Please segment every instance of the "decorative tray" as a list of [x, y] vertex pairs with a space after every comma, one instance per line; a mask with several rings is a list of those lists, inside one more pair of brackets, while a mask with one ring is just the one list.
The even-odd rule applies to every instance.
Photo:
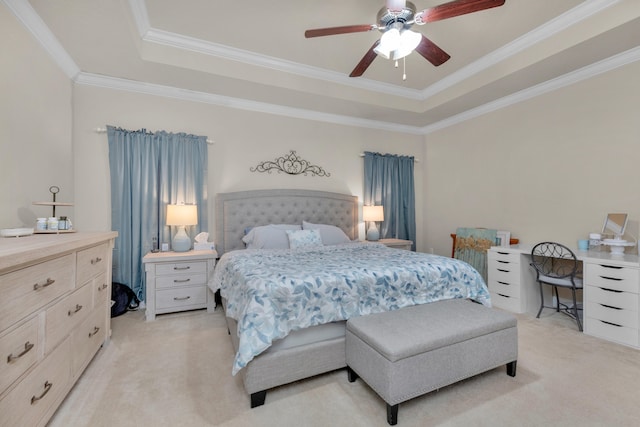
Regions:
[[32, 228], [12, 228], [8, 229], [1, 229], [0, 232], [0, 236], [5, 237], [19, 237], [32, 235], [34, 233], [34, 229]]

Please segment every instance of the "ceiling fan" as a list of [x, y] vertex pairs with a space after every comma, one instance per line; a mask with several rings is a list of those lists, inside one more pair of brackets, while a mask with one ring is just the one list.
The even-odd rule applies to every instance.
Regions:
[[377, 17], [377, 24], [352, 25], [344, 26], [305, 30], [305, 38], [370, 31], [376, 29], [383, 33], [381, 38], [373, 44], [351, 73], [349, 77], [358, 77], [362, 75], [378, 55], [395, 60], [405, 57], [414, 50], [435, 66], [439, 66], [448, 60], [450, 56], [424, 35], [410, 30], [413, 25], [423, 25], [429, 22], [433, 22], [500, 6], [504, 4], [506, 0], [456, 0], [417, 12], [414, 4], [409, 1], [401, 0], [386, 0], [386, 5], [379, 10]]

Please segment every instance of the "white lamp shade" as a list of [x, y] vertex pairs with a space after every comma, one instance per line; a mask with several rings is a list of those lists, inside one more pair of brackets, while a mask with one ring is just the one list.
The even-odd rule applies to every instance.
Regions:
[[384, 215], [383, 206], [363, 206], [363, 221], [372, 221], [374, 222], [379, 221], [384, 221]]
[[174, 226], [195, 225], [198, 223], [197, 218], [197, 205], [171, 205], [167, 205], [166, 225], [170, 226]]

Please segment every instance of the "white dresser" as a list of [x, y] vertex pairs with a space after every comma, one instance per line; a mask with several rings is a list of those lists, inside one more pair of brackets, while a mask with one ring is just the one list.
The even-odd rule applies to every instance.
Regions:
[[37, 235], [0, 240], [0, 354], [2, 361], [0, 367], [0, 426], [30, 426], [45, 425], [110, 333], [111, 255], [116, 232]]
[[[580, 251], [572, 249], [583, 265], [583, 301], [584, 333], [590, 335], [640, 349], [640, 257], [634, 254], [614, 255], [607, 251]], [[540, 304], [539, 286], [535, 279], [535, 275], [529, 264], [532, 245], [519, 244], [508, 247], [492, 247], [488, 252], [488, 285], [494, 306], [514, 312], [536, 314]]]
[[147, 253], [143, 258], [146, 275], [146, 318], [148, 322], [155, 319], [156, 314], [176, 312], [204, 308], [210, 303], [209, 289], [207, 285], [213, 274], [217, 253], [211, 249], [201, 251]]

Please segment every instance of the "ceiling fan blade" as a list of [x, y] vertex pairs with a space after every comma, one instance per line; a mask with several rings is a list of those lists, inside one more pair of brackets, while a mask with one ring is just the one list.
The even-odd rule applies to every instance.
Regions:
[[435, 66], [438, 66], [450, 59], [450, 56], [434, 43], [422, 34], [422, 39], [420, 43], [415, 50], [422, 56], [430, 62]]
[[504, 5], [505, 0], [456, 0], [426, 9], [415, 14], [415, 23], [421, 25], [427, 23], [446, 19], [466, 14], [497, 7]]
[[305, 30], [305, 38], [309, 38], [332, 35], [362, 32], [370, 31], [377, 28], [377, 25], [368, 24], [364, 25], [355, 25], [335, 27], [315, 29]]
[[363, 75], [363, 74], [377, 56], [374, 50], [379, 44], [381, 40], [377, 40], [367, 52], [364, 56], [356, 66], [349, 76], [350, 77], [359, 77]]

